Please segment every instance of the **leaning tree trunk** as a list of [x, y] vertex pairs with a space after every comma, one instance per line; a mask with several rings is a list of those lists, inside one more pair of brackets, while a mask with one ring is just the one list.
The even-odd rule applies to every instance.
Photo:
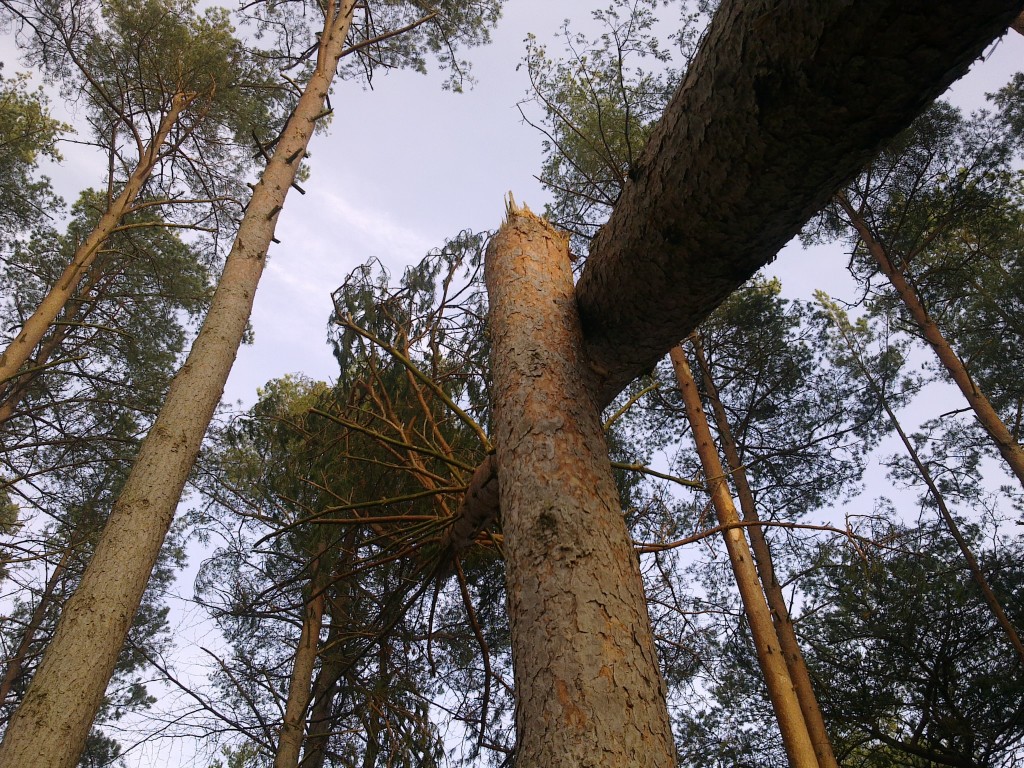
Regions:
[[120, 193], [110, 204], [88, 236], [76, 250], [71, 262], [0, 357], [0, 386], [15, 378], [17, 374], [75, 292], [82, 278], [101, 250], [104, 243], [130, 209], [155, 167], [164, 143], [182, 111], [187, 107], [194, 97], [189, 94], [178, 93], [173, 96], [169, 110], [161, 119], [156, 133], [142, 153], [137, 164]]
[[485, 276], [490, 303], [495, 430], [516, 696], [517, 762], [518, 768], [557, 768], [561, 766], [674, 766], [676, 762], [666, 704], [638, 563], [625, 526], [604, 440], [592, 379], [580, 355], [581, 340], [566, 239], [545, 222], [510, 202], [507, 220], [486, 251]]
[[0, 746], [0, 766], [40, 765], [49, 768], [72, 768], [78, 759], [163, 541], [169, 528], [188, 474], [196, 458], [244, 334], [277, 219], [324, 106], [349, 27], [354, 0], [343, 0], [339, 7], [332, 4], [319, 45], [317, 64], [249, 202], [206, 318], [185, 362], [173, 380], [165, 403], [144, 442], [79, 587], [66, 606], [56, 632], [37, 673]]
[[839, 316], [834, 308], [826, 305], [826, 309], [852, 355], [857, 366], [877, 398], [926, 486], [947, 529], [958, 546], [972, 576], [992, 614], [1003, 631], [1022, 664], [1024, 664], [1024, 643], [991, 587], [978, 561], [961, 531], [931, 473], [903, 428], [884, 391], [863, 361], [848, 332], [845, 318]]
[[312, 560], [308, 592], [304, 597], [300, 635], [296, 648], [283, 721], [273, 768], [295, 768], [298, 764], [305, 731], [306, 713], [310, 703], [314, 670], [320, 650], [320, 638], [326, 600], [326, 592], [333, 570], [329, 562], [326, 537], [322, 532], [317, 547], [317, 553]]
[[1012, 435], [987, 398], [979, 388], [926, 309], [917, 291], [874, 235], [864, 218], [853, 206], [845, 194], [841, 193], [835, 196], [865, 246], [891, 284], [919, 330], [967, 401], [979, 422], [995, 444], [999, 452], [1020, 483], [1024, 487], [1024, 450]]
[[729, 491], [727, 476], [717, 453], [694, 379], [682, 349], [676, 345], [669, 353], [709, 492], [720, 525], [724, 527], [723, 534], [729, 558], [750, 630], [753, 643], [791, 768], [816, 768], [819, 764], [790, 674], [773, 625], [771, 613], [760, 584], [749, 547]]
[[[965, 71], [1024, 8], [1024, 0], [961, 0], [936, 4], [930, 0], [871, 0], [778, 3], [774, 0], [723, 0], [699, 51], [635, 166], [610, 218], [594, 240], [575, 293], [584, 333], [584, 356], [598, 380], [598, 404], [605, 407], [634, 378], [650, 370], [678, 341], [691, 333], [725, 297], [771, 259], [850, 177]], [[460, 517], [485, 522], [497, 515], [488, 505], [494, 474], [484, 466], [475, 476]]]
[[[776, 633], [819, 764], [820, 768], [839, 768], [806, 664], [796, 636], [786, 600], [776, 576], [769, 546], [762, 525], [752, 525], [746, 528], [761, 584], [770, 610]], [[744, 521], [752, 523], [759, 522], [754, 496], [722, 403], [712, 377], [698, 334], [694, 332], [690, 339], [720, 435], [720, 443], [734, 481]]]

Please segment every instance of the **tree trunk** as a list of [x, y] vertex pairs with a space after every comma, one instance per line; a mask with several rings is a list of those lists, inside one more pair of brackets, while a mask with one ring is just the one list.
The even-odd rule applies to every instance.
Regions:
[[946, 504], [945, 499], [911, 441], [903, 429], [899, 420], [889, 404], [884, 391], [862, 360], [847, 331], [843, 318], [839, 317], [832, 307], [826, 307], [863, 376], [877, 396], [882, 406], [928, 490], [947, 529], [957, 544], [972, 576], [992, 614], [1003, 631], [1022, 664], [1024, 664], [1024, 645], [1015, 627], [1006, 614], [1000, 602], [991, 587], [969, 545]]
[[0, 385], [14, 378], [73, 295], [86, 271], [100, 252], [104, 243], [130, 209], [158, 161], [162, 147], [179, 116], [192, 100], [192, 95], [179, 93], [172, 98], [170, 109], [161, 119], [156, 133], [144, 151], [121, 192], [111, 203], [94, 228], [77, 249], [71, 262], [0, 357]]
[[1011, 23], [1011, 28], [1019, 34], [1024, 35], [1024, 13], [1014, 19]]
[[319, 45], [317, 65], [250, 200], [202, 328], [184, 364], [174, 378], [163, 407], [143, 444], [79, 587], [66, 606], [55, 635], [22, 704], [9, 725], [0, 748], [0, 766], [44, 765], [50, 768], [72, 768], [78, 759], [163, 541], [170, 526], [181, 493], [219, 399], [245, 329], [279, 213], [299, 167], [330, 88], [351, 19], [353, 0], [343, 0], [340, 9], [332, 4]]
[[1024, 452], [988, 400], [975, 383], [963, 363], [951, 347], [925, 307], [915, 288], [893, 261], [884, 247], [876, 238], [864, 218], [853, 206], [845, 194], [840, 193], [836, 197], [865, 246], [897, 293], [919, 330], [968, 402], [980, 424], [989, 435], [1000, 453], [1020, 483], [1024, 487]]
[[296, 648], [285, 712], [273, 768], [294, 768], [298, 765], [306, 721], [306, 711], [310, 702], [313, 673], [320, 648], [320, 639], [325, 603], [325, 588], [332, 571], [324, 562], [326, 548], [322, 545], [313, 563], [309, 587], [309, 597], [304, 606], [300, 637]]
[[[769, 607], [779, 643], [820, 768], [839, 768], [837, 763], [806, 664], [796, 636], [784, 594], [775, 574], [771, 553], [762, 526], [754, 525], [746, 528], [761, 584]], [[729, 425], [728, 419], [712, 377], [698, 334], [694, 333], [690, 338], [719, 432], [720, 442], [734, 480], [744, 520], [748, 522], [759, 522], [755, 501]]]
[[485, 275], [490, 300], [495, 431], [516, 694], [517, 764], [518, 768], [557, 768], [561, 766], [675, 766], [676, 762], [665, 699], [665, 686], [660, 674], [638, 564], [624, 524], [593, 391], [593, 380], [580, 356], [580, 334], [566, 239], [542, 220], [510, 203], [507, 221], [486, 250]]
[[773, 625], [771, 614], [760, 585], [747, 541], [740, 526], [738, 515], [730, 494], [726, 474], [719, 459], [692, 374], [682, 349], [676, 346], [669, 352], [711, 498], [720, 526], [733, 526], [724, 530], [723, 535], [758, 659], [791, 768], [817, 768], [818, 762], [791, 677]]
[[42, 625], [49, 604], [52, 600], [58, 584], [63, 576], [74, 550], [75, 543], [73, 539], [64, 549], [58, 562], [46, 583], [42, 594], [26, 625], [14, 655], [7, 662], [7, 666], [0, 684], [0, 705], [6, 703], [15, 683], [21, 675], [31, 647]]
[[[604, 408], [633, 379], [651, 369], [678, 341], [691, 333], [727, 295], [775, 256], [813, 214], [889, 140], [952, 84], [1024, 8], [1024, 0], [962, 0], [938, 4], [925, 0], [875, 0], [781, 3], [770, 0], [724, 0], [686, 77], [665, 111], [611, 216], [594, 241], [575, 294], [583, 326], [585, 356], [598, 380], [598, 405]], [[475, 491], [493, 480], [493, 473], [475, 475], [469, 498], [482, 498]], [[473, 509], [476, 520], [493, 519], [495, 512]]]

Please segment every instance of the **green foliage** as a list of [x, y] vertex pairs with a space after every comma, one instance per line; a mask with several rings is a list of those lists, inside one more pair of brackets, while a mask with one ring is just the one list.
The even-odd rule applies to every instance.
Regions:
[[[839, 762], [849, 766], [1012, 765], [1024, 736], [1024, 721], [1019, 704], [1024, 688], [1020, 667], [947, 533], [930, 527], [906, 530], [894, 526], [874, 533], [881, 546], [856, 550], [840, 546], [822, 547], [807, 584], [809, 603], [800, 622], [827, 721], [832, 724]], [[1015, 554], [1021, 543], [996, 540], [994, 549], [987, 548], [981, 562], [1012, 619], [1019, 624], [1024, 606], [1024, 572]], [[974, 528], [972, 546], [980, 548], [979, 531]]]
[[[370, 0], [355, 4], [352, 22], [346, 44], [347, 51], [339, 66], [339, 75], [344, 79], [358, 81], [372, 87], [374, 77], [380, 70], [408, 69], [426, 74], [429, 59], [433, 59], [447, 75], [443, 86], [459, 92], [470, 79], [468, 62], [458, 57], [459, 49], [489, 43], [491, 28], [497, 23], [504, 0], [441, 0], [428, 4], [407, 0]], [[245, 8], [260, 37], [272, 39], [270, 56], [286, 69], [310, 69], [315, 61], [318, 35], [323, 25], [323, 8], [320, 2], [265, 0], [250, 5]]]
[[29, 90], [27, 75], [20, 74], [10, 78], [0, 77], [0, 231], [4, 236], [0, 253], [10, 248], [15, 239], [29, 228], [59, 209], [61, 202], [54, 197], [47, 178], [37, 178], [38, 162], [43, 157], [60, 160], [55, 143], [70, 127], [52, 118], [48, 111], [48, 101], [42, 89]]
[[[534, 36], [528, 37], [525, 64], [531, 83], [531, 92], [526, 100], [540, 108], [541, 116], [535, 119], [525, 112], [523, 117], [543, 134], [544, 160], [539, 178], [554, 197], [545, 215], [572, 236], [574, 251], [585, 254], [589, 240], [608, 217], [654, 125], [674, 90], [679, 74], [669, 66], [672, 56], [655, 35], [657, 0], [619, 1], [591, 15], [605, 31], [595, 40], [572, 32], [568, 21], [561, 30], [571, 58], [554, 60]], [[681, 37], [693, 32], [700, 16], [684, 16]]]

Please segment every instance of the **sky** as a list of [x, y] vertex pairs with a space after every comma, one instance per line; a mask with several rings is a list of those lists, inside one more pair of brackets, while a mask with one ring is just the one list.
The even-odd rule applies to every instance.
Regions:
[[[541, 165], [541, 136], [522, 120], [516, 105], [528, 95], [526, 72], [517, 68], [525, 52], [524, 39], [531, 31], [555, 50], [558, 30], [566, 16], [582, 26], [600, 0], [509, 0], [490, 46], [467, 51], [476, 85], [461, 95], [443, 91], [438, 73], [395, 72], [376, 76], [371, 90], [355, 82], [338, 84], [331, 99], [336, 113], [328, 134], [315, 136], [310, 148], [311, 177], [303, 185], [306, 196], [292, 192], [280, 216], [276, 243], [256, 299], [252, 319], [256, 343], [242, 348], [225, 390], [225, 402], [253, 404], [257, 388], [272, 378], [295, 372], [330, 381], [337, 371], [325, 338], [332, 293], [352, 268], [374, 256], [390, 267], [394, 275], [463, 229], [488, 230], [500, 225], [507, 192], [539, 211], [548, 197], [534, 177]], [[844, 254], [838, 247], [803, 248], [791, 244], [770, 268], [789, 296], [808, 298], [816, 287], [850, 297]], [[985, 92], [999, 88], [1024, 62], [1024, 38], [1012, 34], [996, 45], [954, 90], [955, 102], [967, 110], [983, 106]], [[60, 193], [72, 201], [80, 189], [103, 180], [103, 159], [68, 144], [63, 165], [47, 169]], [[184, 753], [153, 748], [132, 755], [134, 765], [178, 764]], [[6, 75], [18, 69], [8, 39], [0, 44]], [[204, 643], [210, 628], [197, 622], [189, 642]], [[73, 112], [63, 116], [74, 124]]]

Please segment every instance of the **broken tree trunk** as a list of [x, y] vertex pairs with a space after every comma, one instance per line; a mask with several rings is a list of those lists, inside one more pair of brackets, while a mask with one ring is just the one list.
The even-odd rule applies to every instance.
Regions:
[[490, 303], [495, 430], [516, 696], [517, 764], [520, 768], [675, 766], [676, 762], [666, 702], [638, 565], [621, 511], [589, 370], [581, 358], [579, 321], [573, 297], [572, 275], [566, 238], [527, 210], [510, 205], [507, 220], [487, 248], [485, 275]]
[[[599, 406], [604, 407], [634, 378], [646, 372], [681, 339], [686, 337], [727, 295], [769, 261], [818, 209], [889, 140], [955, 81], [1024, 8], [1024, 0], [963, 0], [938, 4], [925, 0], [863, 0], [856, 2], [779, 3], [768, 0], [724, 0], [716, 14], [699, 51], [634, 169], [610, 218], [594, 240], [575, 294], [583, 326], [585, 356], [595, 375]], [[491, 498], [475, 491], [494, 477], [484, 471], [474, 476], [468, 500]], [[463, 511], [479, 520], [494, 519], [496, 512], [469, 503]]]

